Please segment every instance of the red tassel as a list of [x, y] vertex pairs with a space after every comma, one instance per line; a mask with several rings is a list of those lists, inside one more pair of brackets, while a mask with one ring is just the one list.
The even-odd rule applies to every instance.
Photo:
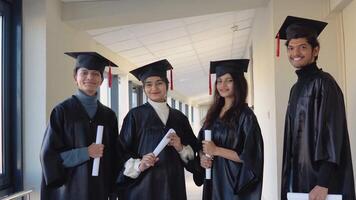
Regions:
[[111, 66], [109, 66], [108, 77], [108, 85], [110, 89], [112, 86], [112, 79]]
[[170, 73], [170, 89], [173, 90], [173, 72], [171, 68]]
[[211, 75], [209, 72], [209, 95], [212, 95], [212, 90], [211, 79]]
[[278, 32], [277, 37], [277, 43], [276, 52], [276, 56], [279, 57], [280, 55], [280, 36]]

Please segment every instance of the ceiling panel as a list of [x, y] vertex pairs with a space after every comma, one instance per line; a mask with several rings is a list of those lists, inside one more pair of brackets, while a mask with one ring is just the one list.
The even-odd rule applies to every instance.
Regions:
[[118, 27], [110, 27], [103, 29], [88, 30], [88, 32], [95, 40], [127, 59], [138, 67], [160, 59], [168, 59], [174, 68], [174, 72], [175, 90], [189, 98], [195, 99], [202, 95], [207, 95], [208, 91], [208, 74], [210, 61], [225, 59], [232, 59], [243, 58], [243, 56], [248, 49], [247, 43], [250, 37], [255, 10], [244, 10], [246, 11], [227, 12], [208, 15], [161, 21], [142, 24], [134, 24]]

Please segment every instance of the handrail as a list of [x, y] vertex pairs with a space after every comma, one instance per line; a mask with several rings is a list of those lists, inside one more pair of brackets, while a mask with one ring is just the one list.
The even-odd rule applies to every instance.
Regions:
[[20, 197], [24, 197], [26, 196], [30, 197], [30, 193], [34, 192], [33, 191], [33, 189], [31, 189], [22, 191], [9, 195], [5, 196], [0, 198], [2, 200], [12, 200]]

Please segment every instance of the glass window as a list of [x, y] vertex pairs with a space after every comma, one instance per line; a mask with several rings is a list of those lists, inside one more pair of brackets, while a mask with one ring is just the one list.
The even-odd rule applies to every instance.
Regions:
[[190, 114], [191, 119], [191, 123], [194, 123], [194, 108], [195, 107], [191, 106], [191, 113], [190, 111], [191, 116]]
[[173, 98], [171, 98], [171, 107], [175, 109], [176, 100]]
[[183, 111], [182, 108], [182, 103], [183, 102], [179, 101], [179, 108], [178, 109], [182, 112]]
[[129, 107], [130, 109], [138, 106], [143, 104], [143, 94], [142, 90], [143, 90], [142, 86], [136, 84], [131, 81], [129, 81]]
[[185, 104], [185, 114], [188, 118], [189, 116], [189, 105]]
[[110, 91], [111, 95], [111, 109], [115, 112], [117, 117], [119, 117], [119, 87], [120, 81], [118, 75], [113, 75], [112, 80], [112, 86]]

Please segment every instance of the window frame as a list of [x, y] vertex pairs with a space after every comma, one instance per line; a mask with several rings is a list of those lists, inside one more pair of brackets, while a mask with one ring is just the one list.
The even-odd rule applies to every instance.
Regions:
[[3, 154], [4, 158], [3, 169], [3, 174], [0, 175], [0, 196], [23, 190], [23, 176], [22, 131], [22, 58], [22, 0], [0, 0], [0, 11], [3, 18], [3, 31], [1, 36], [3, 40], [2, 52], [3, 60], [1, 64], [2, 75], [1, 79], [2, 83], [1, 93], [2, 103], [2, 128], [1, 132], [3, 139]]

